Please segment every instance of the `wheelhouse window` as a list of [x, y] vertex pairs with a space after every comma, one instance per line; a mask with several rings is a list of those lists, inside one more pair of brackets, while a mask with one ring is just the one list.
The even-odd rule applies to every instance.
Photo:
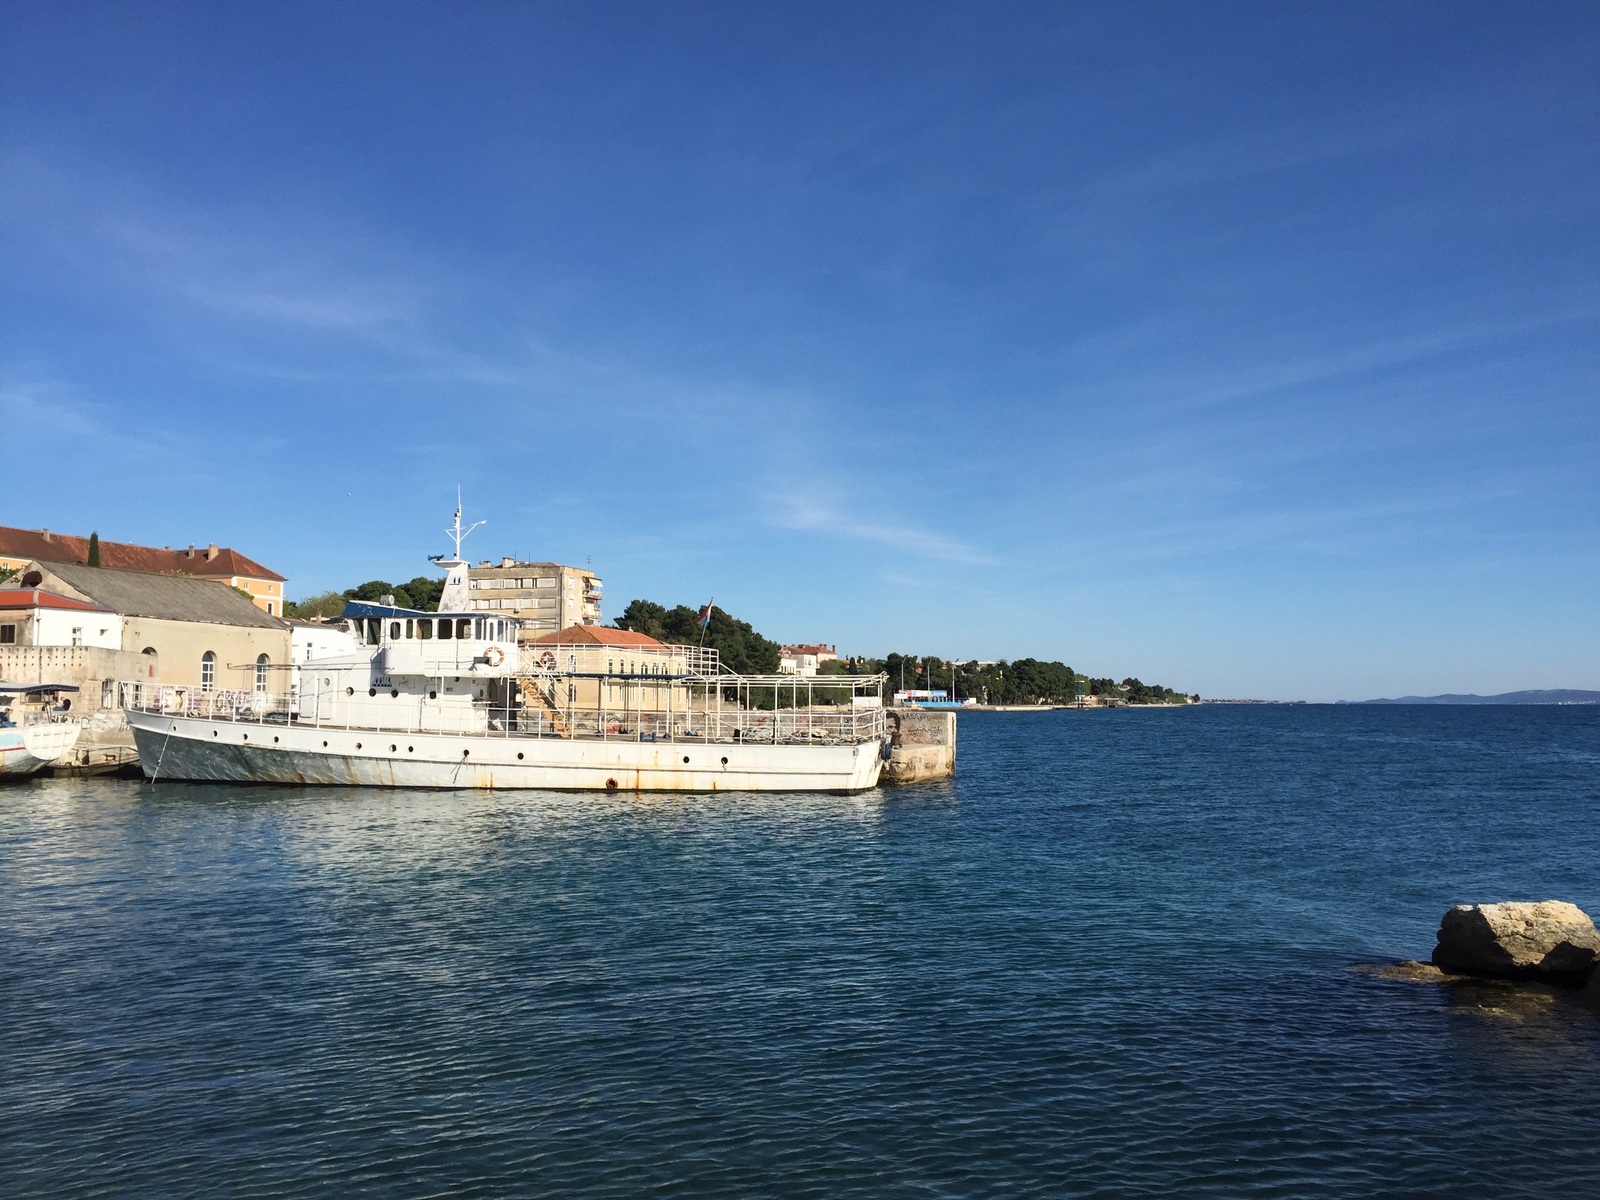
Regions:
[[389, 635], [390, 639], [396, 641], [401, 640], [401, 624], [398, 620], [390, 623]]
[[433, 619], [422, 619], [417, 622], [418, 637], [422, 640], [431, 640], [433, 631]]
[[471, 618], [461, 618], [456, 623], [456, 637], [459, 639], [466, 639], [471, 638], [473, 621]]
[[368, 645], [376, 645], [380, 644], [382, 621], [377, 618], [366, 618], [366, 641]]
[[254, 689], [257, 694], [264, 694], [267, 690], [269, 656], [264, 653], [257, 656], [255, 664]]
[[453, 627], [451, 619], [440, 619], [438, 622], [438, 637], [441, 639], [451, 639]]
[[214, 652], [208, 651], [203, 654], [201, 662], [201, 684], [202, 690], [208, 692], [214, 689], [215, 682], [216, 656]]

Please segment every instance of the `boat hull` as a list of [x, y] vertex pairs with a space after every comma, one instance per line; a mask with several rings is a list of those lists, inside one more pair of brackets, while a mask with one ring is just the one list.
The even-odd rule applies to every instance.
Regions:
[[876, 786], [883, 763], [879, 741], [836, 745], [720, 743], [425, 733], [229, 722], [197, 717], [131, 712], [127, 713], [146, 779], [405, 788], [444, 788], [657, 791], [857, 792]]
[[74, 747], [81, 732], [80, 724], [63, 722], [34, 725], [0, 730], [0, 777], [23, 777], [35, 774], [47, 768], [68, 754]]

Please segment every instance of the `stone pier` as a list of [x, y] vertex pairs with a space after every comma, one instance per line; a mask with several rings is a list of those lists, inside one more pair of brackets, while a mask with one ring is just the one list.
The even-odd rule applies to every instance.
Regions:
[[951, 777], [955, 772], [957, 716], [954, 711], [924, 710], [912, 708], [889, 708], [886, 713], [891, 737], [891, 757], [882, 770], [882, 782], [890, 784], [906, 784]]

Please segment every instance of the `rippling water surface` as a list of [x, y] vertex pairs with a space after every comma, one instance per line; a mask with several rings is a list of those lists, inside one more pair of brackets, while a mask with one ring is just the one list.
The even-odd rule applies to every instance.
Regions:
[[1561, 897], [1600, 913], [1600, 710], [1571, 708], [1215, 708], [1189, 710], [963, 716], [958, 780], [855, 797], [630, 797], [247, 788], [42, 780], [0, 790], [0, 1193], [9, 1196], [618, 1196], [1475, 1196], [1600, 1194], [1600, 1021], [1561, 996], [1388, 982], [1349, 968], [1429, 953], [1440, 913], [1452, 902]]

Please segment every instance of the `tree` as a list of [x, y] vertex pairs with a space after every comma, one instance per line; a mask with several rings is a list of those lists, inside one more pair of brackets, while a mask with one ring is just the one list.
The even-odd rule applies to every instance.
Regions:
[[437, 611], [444, 586], [444, 579], [418, 576], [396, 589], [397, 603], [402, 592], [409, 598], [409, 603], [404, 606], [424, 611]]
[[87, 565], [91, 567], [101, 567], [99, 538], [97, 532], [91, 532], [88, 545], [87, 560]]
[[334, 619], [341, 615], [347, 602], [346, 596], [331, 591], [303, 598], [296, 602], [286, 602], [284, 615], [289, 618], [308, 619], [320, 618], [324, 620]]
[[671, 609], [647, 600], [632, 600], [615, 623], [616, 627], [644, 634], [670, 644], [703, 645], [718, 650], [723, 667], [740, 674], [776, 674], [781, 658], [781, 645], [757, 633], [750, 624], [714, 607], [703, 636], [697, 622], [700, 610], [686, 605], [678, 605]]
[[343, 596], [348, 599], [374, 603], [379, 602], [384, 596], [395, 594], [396, 588], [390, 583], [380, 580], [372, 580], [355, 587], [344, 591]]

